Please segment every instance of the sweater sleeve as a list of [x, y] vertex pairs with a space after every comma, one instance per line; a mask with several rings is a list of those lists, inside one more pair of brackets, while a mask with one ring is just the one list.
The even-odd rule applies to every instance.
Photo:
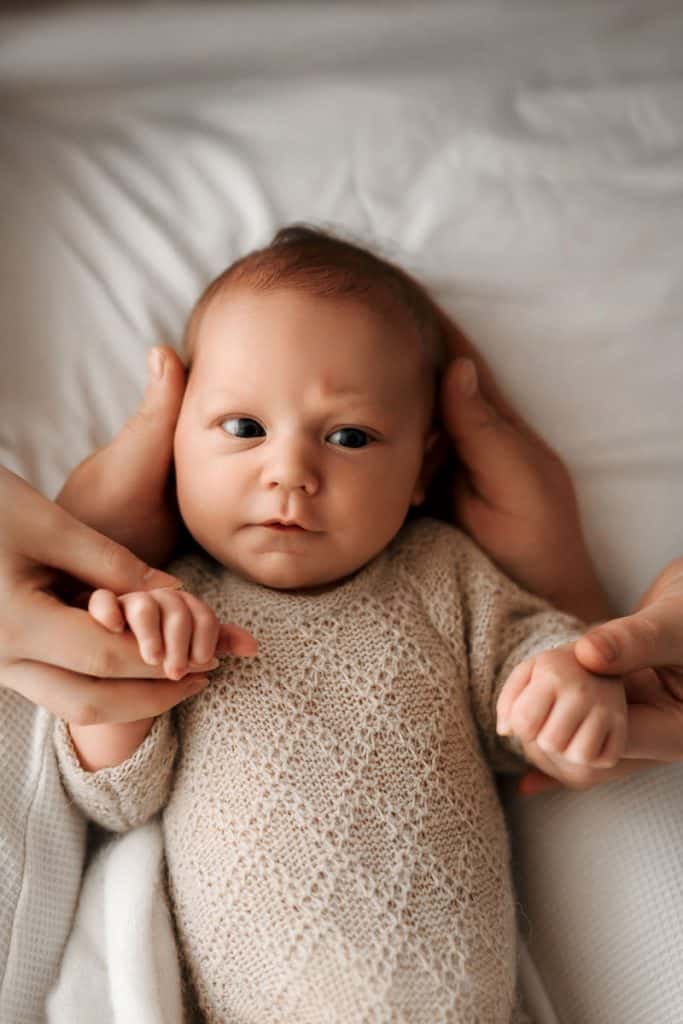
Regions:
[[441, 633], [448, 642], [457, 660], [466, 659], [471, 708], [489, 761], [496, 771], [511, 772], [523, 770], [525, 765], [518, 742], [513, 738], [499, 736], [496, 732], [496, 703], [502, 687], [515, 666], [533, 655], [575, 640], [586, 628], [579, 620], [555, 609], [542, 599], [523, 590], [501, 572], [466, 534], [443, 524], [436, 525], [431, 535], [433, 545], [429, 561], [432, 565], [430, 601]]
[[164, 806], [170, 793], [177, 743], [170, 710], [157, 718], [144, 741], [130, 757], [118, 765], [88, 773], [81, 766], [65, 722], [58, 719], [55, 724], [54, 742], [62, 781], [69, 796], [87, 817], [110, 831], [123, 832], [144, 823]]
[[514, 737], [500, 737], [496, 732], [496, 705], [501, 690], [512, 670], [523, 661], [543, 651], [574, 641], [585, 630], [579, 620], [555, 609], [541, 599], [524, 591], [492, 564], [472, 543], [466, 572], [462, 581], [467, 623], [466, 641], [469, 658], [469, 675], [472, 708], [490, 760], [496, 771], [519, 771], [525, 764], [519, 743]]

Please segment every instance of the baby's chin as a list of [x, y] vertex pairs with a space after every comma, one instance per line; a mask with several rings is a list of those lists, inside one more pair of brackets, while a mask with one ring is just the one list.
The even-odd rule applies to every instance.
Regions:
[[313, 593], [331, 589], [349, 574], [347, 573], [324, 572], [320, 567], [311, 567], [296, 561], [290, 556], [284, 556], [278, 553], [270, 553], [251, 560], [244, 564], [227, 566], [249, 581], [272, 589], [284, 591], [309, 591]]
[[324, 567], [301, 556], [295, 556], [290, 553], [275, 552], [261, 553], [257, 555], [229, 557], [224, 553], [211, 552], [216, 559], [227, 568], [248, 581], [271, 589], [283, 591], [305, 591], [313, 594], [330, 590], [357, 571], [360, 566], [353, 566], [348, 569], [330, 566]]

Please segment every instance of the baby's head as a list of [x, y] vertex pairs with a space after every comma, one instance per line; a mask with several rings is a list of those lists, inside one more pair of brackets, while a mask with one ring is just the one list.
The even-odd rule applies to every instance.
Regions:
[[424, 290], [404, 272], [359, 247], [305, 227], [281, 229], [270, 245], [235, 262], [206, 289], [190, 316], [184, 341], [190, 375], [174, 441], [177, 490], [182, 519], [197, 542], [217, 560], [249, 579], [274, 588], [305, 588], [323, 586], [352, 574], [380, 552], [399, 531], [411, 506], [423, 502], [429, 454], [435, 443], [434, 410], [439, 371], [447, 359], [438, 310]]

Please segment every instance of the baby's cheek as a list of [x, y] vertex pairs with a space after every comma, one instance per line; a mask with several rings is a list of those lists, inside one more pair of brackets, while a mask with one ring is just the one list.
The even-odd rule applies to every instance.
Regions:
[[178, 505], [183, 522], [198, 542], [204, 546], [208, 546], [224, 537], [229, 529], [231, 523], [238, 517], [242, 504], [235, 492], [225, 467], [216, 467], [212, 462], [197, 458], [178, 467], [176, 476]]

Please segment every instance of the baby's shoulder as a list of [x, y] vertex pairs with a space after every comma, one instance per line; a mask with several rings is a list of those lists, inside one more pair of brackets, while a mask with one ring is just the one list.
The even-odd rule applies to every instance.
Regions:
[[393, 543], [391, 557], [397, 568], [405, 569], [416, 578], [432, 581], [447, 572], [450, 577], [469, 571], [472, 566], [489, 560], [468, 535], [454, 525], [429, 517], [422, 517], [411, 521], [404, 526]]
[[428, 517], [422, 517], [406, 524], [392, 545], [391, 559], [393, 570], [418, 593], [423, 604], [429, 609], [439, 608], [442, 613], [447, 607], [467, 605], [481, 600], [483, 594], [491, 596], [514, 585], [467, 534], [453, 525]]

